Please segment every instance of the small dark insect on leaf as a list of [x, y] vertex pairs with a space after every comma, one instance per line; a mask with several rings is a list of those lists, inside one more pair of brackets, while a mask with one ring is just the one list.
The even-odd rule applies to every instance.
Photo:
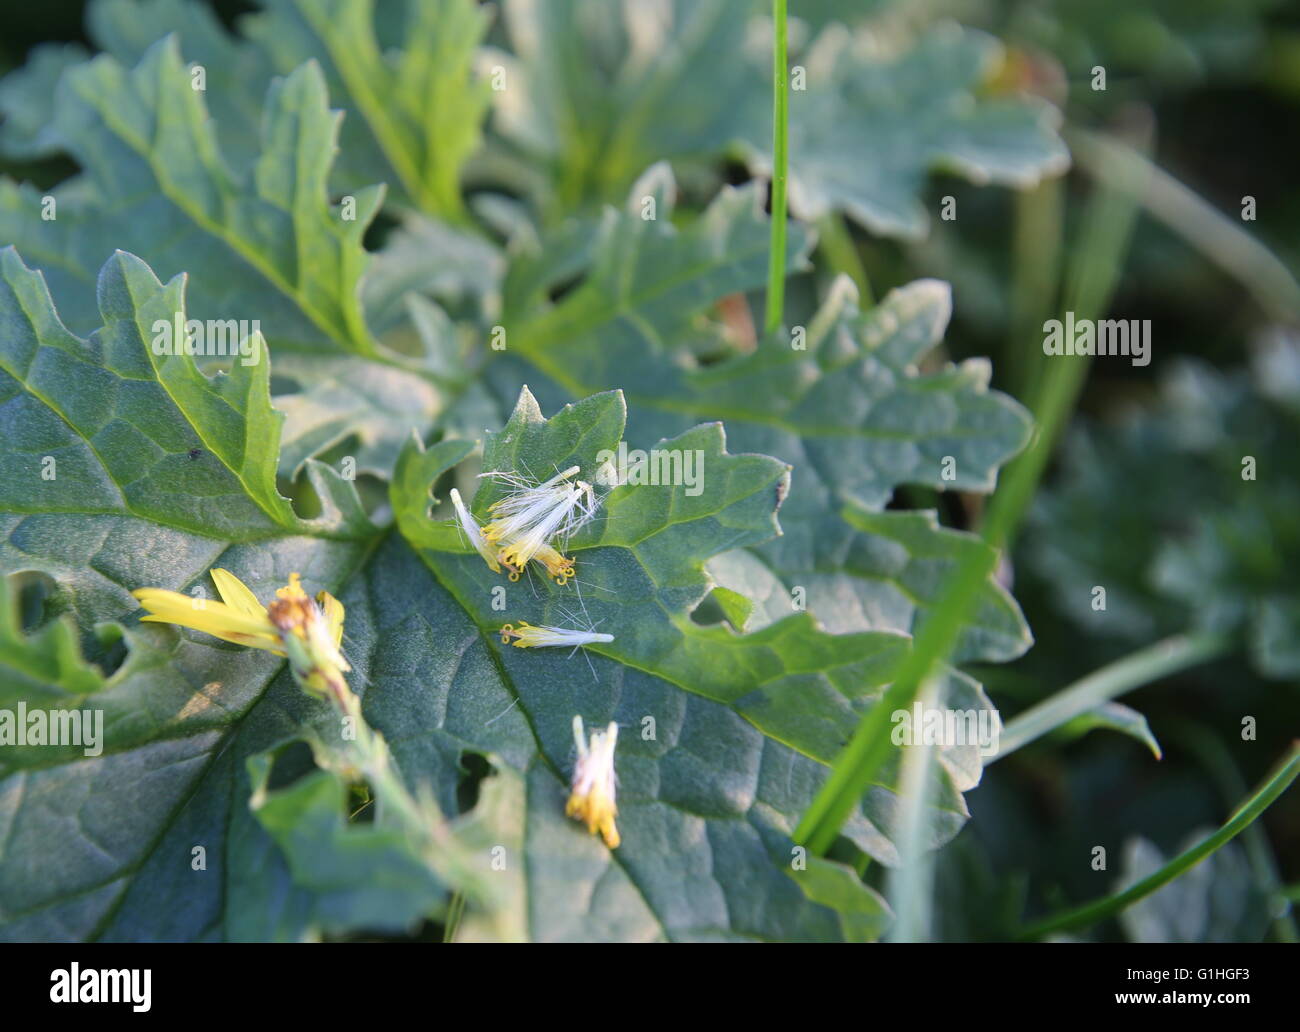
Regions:
[[197, 460], [203, 454], [202, 450], [196, 447], [197, 448], [191, 448], [188, 452], [188, 456], [191, 461]]
[[787, 481], [784, 479], [778, 481], [776, 488], [776, 503], [779, 507], [782, 503], [787, 491]]

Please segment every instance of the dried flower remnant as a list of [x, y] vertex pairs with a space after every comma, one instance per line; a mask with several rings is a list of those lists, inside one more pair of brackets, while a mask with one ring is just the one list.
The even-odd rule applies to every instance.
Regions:
[[[574, 560], [563, 555], [553, 546], [547, 544], [541, 546], [531, 558], [543, 564], [549, 574], [559, 586], [565, 586], [575, 575]], [[512, 573], [511, 579], [518, 579], [518, 571]]]
[[614, 821], [617, 815], [614, 757], [618, 728], [616, 723], [610, 722], [604, 731], [592, 731], [589, 742], [585, 738], [583, 721], [580, 715], [574, 715], [573, 728], [578, 754], [572, 781], [571, 793], [566, 806], [566, 815], [584, 822], [590, 834], [600, 834], [609, 848], [618, 848], [621, 839]]
[[[494, 529], [495, 525], [489, 525], [484, 534], [490, 540], [504, 540], [497, 559], [508, 569], [511, 580], [517, 580], [530, 560], [540, 557], [545, 549], [548, 556], [554, 553], [549, 562], [544, 562], [550, 574], [563, 584], [570, 575], [571, 561], [561, 555], [550, 543], [550, 538], [554, 536], [556, 528], [547, 519], [518, 536], [505, 537], [505, 532]], [[562, 516], [558, 506], [551, 519]]]
[[494, 573], [500, 572], [501, 566], [497, 558], [497, 554], [486, 540], [479, 525], [465, 505], [457, 488], [451, 488], [450, 497], [456, 513], [458, 525], [476, 551], [481, 555], [485, 562]]
[[534, 625], [521, 621], [517, 627], [511, 624], [505, 624], [500, 630], [502, 644], [511, 644], [510, 638], [514, 638], [513, 645], [518, 648], [541, 647], [576, 647], [594, 643], [613, 642], [614, 636], [609, 634], [543, 625]]
[[581, 481], [569, 482], [581, 469], [574, 465], [539, 484], [511, 471], [488, 471], [479, 476], [501, 479], [508, 487], [507, 494], [489, 507], [494, 519], [481, 528], [460, 499], [459, 492], [452, 491], [458, 525], [495, 573], [504, 566], [511, 581], [517, 581], [530, 561], [540, 562], [557, 584], [564, 585], [575, 575], [573, 560], [563, 555], [554, 542], [563, 542], [593, 518], [599, 503], [591, 484]]

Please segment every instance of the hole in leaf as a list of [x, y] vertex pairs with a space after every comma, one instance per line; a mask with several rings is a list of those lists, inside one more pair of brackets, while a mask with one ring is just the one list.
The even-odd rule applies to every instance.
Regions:
[[377, 214], [366, 230], [363, 239], [363, 246], [367, 251], [374, 252], [382, 249], [384, 243], [389, 236], [399, 225], [399, 220], [381, 210]]
[[[75, 621], [75, 616], [69, 604], [69, 597], [52, 577], [40, 571], [21, 571], [10, 576], [9, 580], [14, 594], [20, 631], [23, 635], [32, 635], [53, 621], [67, 616]], [[98, 667], [104, 677], [112, 676], [126, 658], [127, 650], [119, 629], [109, 624], [98, 630], [82, 629], [78, 636], [83, 659]]]
[[721, 166], [720, 171], [724, 182], [730, 185], [739, 185], [749, 182], [752, 178], [748, 169], [744, 163], [736, 160], [725, 160]]
[[277, 489], [281, 495], [289, 499], [294, 512], [302, 519], [309, 520], [319, 517], [322, 511], [322, 506], [319, 498], [305, 476], [292, 481], [282, 475], [277, 475]]
[[727, 622], [727, 615], [713, 594], [709, 593], [690, 614], [690, 618], [694, 623], [704, 626], [710, 626]]
[[239, 19], [246, 14], [253, 12], [256, 8], [245, 0], [217, 0], [211, 6], [213, 12], [227, 30], [233, 34], [236, 30]]
[[349, 787], [346, 809], [349, 822], [355, 824], [372, 824], [375, 816], [374, 796], [369, 784], [354, 784]]
[[[448, 502], [451, 488], [458, 486], [455, 468], [443, 472], [431, 485], [430, 507], [435, 508], [432, 498], [438, 498], [440, 507]], [[472, 505], [473, 494], [477, 487], [472, 487], [467, 491], [462, 485], [461, 492], [466, 505]], [[447, 512], [449, 518], [451, 513]]]
[[40, 571], [23, 571], [13, 575], [10, 580], [16, 601], [20, 627], [24, 634], [30, 634], [61, 613], [63, 608], [58, 601], [59, 588], [53, 578]]
[[[287, 788], [319, 769], [309, 744], [301, 739], [286, 744], [276, 751], [267, 780], [267, 790], [273, 792]], [[342, 814], [350, 824], [372, 824], [375, 814], [373, 789], [366, 783], [348, 785]]]
[[434, 920], [424, 919], [409, 932], [395, 932], [391, 930], [360, 928], [344, 932], [325, 932], [321, 941], [329, 943], [351, 943], [374, 942], [397, 943], [442, 943], [444, 938], [445, 925]]
[[356, 456], [361, 447], [361, 441], [359, 436], [353, 432], [327, 449], [315, 454], [312, 458], [340, 470], [343, 458], [347, 456]]
[[548, 291], [548, 297], [553, 303], [557, 303], [580, 287], [585, 280], [584, 274], [568, 278], [552, 285]]
[[95, 641], [99, 648], [84, 648], [86, 658], [97, 666], [105, 678], [111, 677], [125, 661], [128, 651], [120, 629], [112, 626], [106, 626], [95, 631]]
[[486, 758], [480, 754], [471, 752], [464, 752], [460, 755], [458, 764], [461, 774], [457, 786], [457, 804], [459, 813], [464, 814], [474, 809], [478, 801], [480, 788], [484, 779], [492, 774], [492, 768]]
[[267, 787], [270, 792], [288, 787], [317, 768], [309, 745], [305, 741], [297, 740], [287, 744], [276, 752], [267, 780]]

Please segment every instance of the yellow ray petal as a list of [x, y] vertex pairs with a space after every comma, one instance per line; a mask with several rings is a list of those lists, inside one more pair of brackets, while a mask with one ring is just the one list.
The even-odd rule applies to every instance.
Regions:
[[261, 604], [251, 590], [240, 580], [228, 571], [220, 568], [215, 568], [211, 570], [212, 578], [223, 601], [231, 607], [252, 617], [265, 617], [265, 606]]
[[330, 635], [336, 648], [341, 647], [345, 610], [343, 604], [328, 592], [322, 591], [318, 593], [317, 600], [322, 609]]
[[279, 652], [280, 637], [263, 612], [257, 619], [222, 602], [197, 599], [185, 594], [158, 588], [143, 588], [131, 593], [149, 613], [141, 621], [170, 623], [200, 631], [231, 642]]

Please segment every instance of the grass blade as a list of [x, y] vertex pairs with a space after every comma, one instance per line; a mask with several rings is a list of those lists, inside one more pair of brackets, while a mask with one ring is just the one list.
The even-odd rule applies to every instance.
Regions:
[[1098, 180], [1130, 193], [1142, 203], [1148, 212], [1248, 290], [1271, 317], [1289, 322], [1300, 307], [1300, 287], [1288, 268], [1271, 250], [1244, 230], [1240, 221], [1221, 213], [1176, 178], [1150, 162], [1147, 157], [1117, 139], [1076, 129], [1068, 138], [1077, 162]]
[[788, 157], [787, 30], [787, 0], [773, 0], [774, 37], [773, 56], [773, 133], [774, 145], [771, 196], [771, 238], [765, 320], [765, 331], [770, 334], [780, 327], [783, 317], [784, 281], [785, 276], [786, 196]]
[[1243, 801], [1225, 824], [1213, 834], [1171, 860], [1157, 871], [1121, 892], [1066, 911], [1030, 925], [1020, 932], [1016, 939], [1023, 940], [1039, 939], [1050, 933], [1092, 925], [1117, 913], [1133, 903], [1151, 894], [1216, 851], [1252, 824], [1291, 784], [1300, 773], [1300, 742], [1296, 742], [1275, 769], [1249, 797]]
[[1232, 642], [1227, 636], [1205, 632], [1197, 634], [1172, 636], [1097, 670], [1018, 715], [1007, 724], [1000, 735], [998, 752], [986, 762], [994, 762], [1117, 696], [1168, 675], [1206, 661], [1224, 653]]

